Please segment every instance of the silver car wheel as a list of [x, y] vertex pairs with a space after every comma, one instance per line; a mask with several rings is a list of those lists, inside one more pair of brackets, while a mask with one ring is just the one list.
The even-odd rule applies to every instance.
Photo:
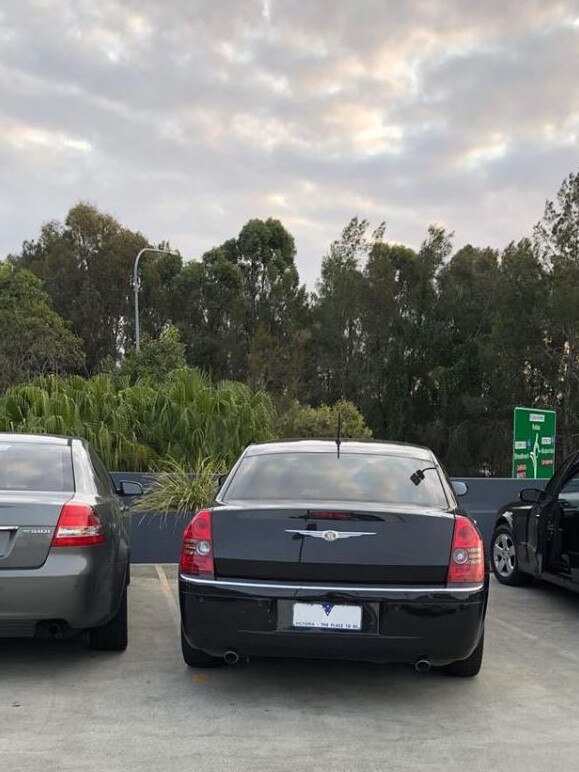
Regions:
[[515, 548], [512, 538], [506, 533], [500, 533], [494, 542], [493, 551], [493, 560], [496, 571], [501, 576], [507, 578], [511, 576], [515, 569]]

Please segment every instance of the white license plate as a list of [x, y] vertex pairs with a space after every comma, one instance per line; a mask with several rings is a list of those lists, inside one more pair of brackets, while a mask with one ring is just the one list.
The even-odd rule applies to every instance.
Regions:
[[362, 608], [358, 606], [348, 605], [336, 605], [329, 603], [316, 604], [304, 603], [295, 603], [293, 607], [293, 626], [301, 628], [313, 628], [343, 630], [361, 630]]

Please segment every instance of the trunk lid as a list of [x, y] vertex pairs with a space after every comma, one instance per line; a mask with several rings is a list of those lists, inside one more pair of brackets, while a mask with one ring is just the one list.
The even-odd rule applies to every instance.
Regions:
[[216, 576], [279, 581], [324, 583], [329, 582], [371, 584], [375, 583], [408, 585], [443, 584], [446, 580], [454, 526], [454, 515], [448, 511], [409, 506], [392, 506], [350, 503], [345, 507], [334, 502], [316, 503], [274, 506], [248, 503], [242, 507], [220, 506], [213, 510], [213, 535]]
[[72, 493], [48, 493], [27, 491], [26, 493], [14, 492], [0, 492], [0, 572], [4, 569], [31, 569], [41, 567], [46, 560], [51, 544], [54, 531], [63, 505], [72, 498]]

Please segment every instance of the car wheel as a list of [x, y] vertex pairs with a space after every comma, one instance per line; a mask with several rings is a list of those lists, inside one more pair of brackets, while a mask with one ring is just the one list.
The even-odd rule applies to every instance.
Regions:
[[500, 525], [494, 532], [491, 543], [491, 560], [493, 572], [499, 582], [506, 585], [515, 586], [524, 584], [530, 581], [530, 577], [519, 570], [513, 533], [508, 525]]
[[187, 640], [181, 628], [181, 646], [183, 658], [186, 664], [191, 667], [202, 668], [212, 668], [221, 666], [225, 663], [223, 659], [211, 655], [190, 645]]
[[97, 628], [92, 628], [89, 632], [89, 644], [92, 649], [110, 651], [124, 651], [128, 643], [128, 620], [127, 589], [125, 585], [118, 613], [106, 624]]
[[459, 677], [474, 677], [479, 673], [482, 664], [484, 644], [484, 631], [478, 644], [470, 656], [464, 660], [456, 661], [442, 668], [448, 674]]

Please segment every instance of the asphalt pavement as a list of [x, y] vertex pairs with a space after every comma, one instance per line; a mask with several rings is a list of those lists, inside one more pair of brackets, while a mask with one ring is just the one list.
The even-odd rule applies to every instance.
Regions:
[[554, 587], [505, 588], [493, 580], [487, 623], [485, 662], [477, 679], [453, 679], [436, 672], [419, 674], [409, 667], [301, 660], [253, 660], [247, 665], [205, 671], [188, 669], [182, 661], [179, 646], [175, 566], [133, 565], [130, 592], [130, 646], [124, 654], [90, 652], [81, 639], [57, 643], [28, 640], [0, 641], [0, 772], [122, 771], [295, 770], [503, 770], [579, 769], [579, 597]]

